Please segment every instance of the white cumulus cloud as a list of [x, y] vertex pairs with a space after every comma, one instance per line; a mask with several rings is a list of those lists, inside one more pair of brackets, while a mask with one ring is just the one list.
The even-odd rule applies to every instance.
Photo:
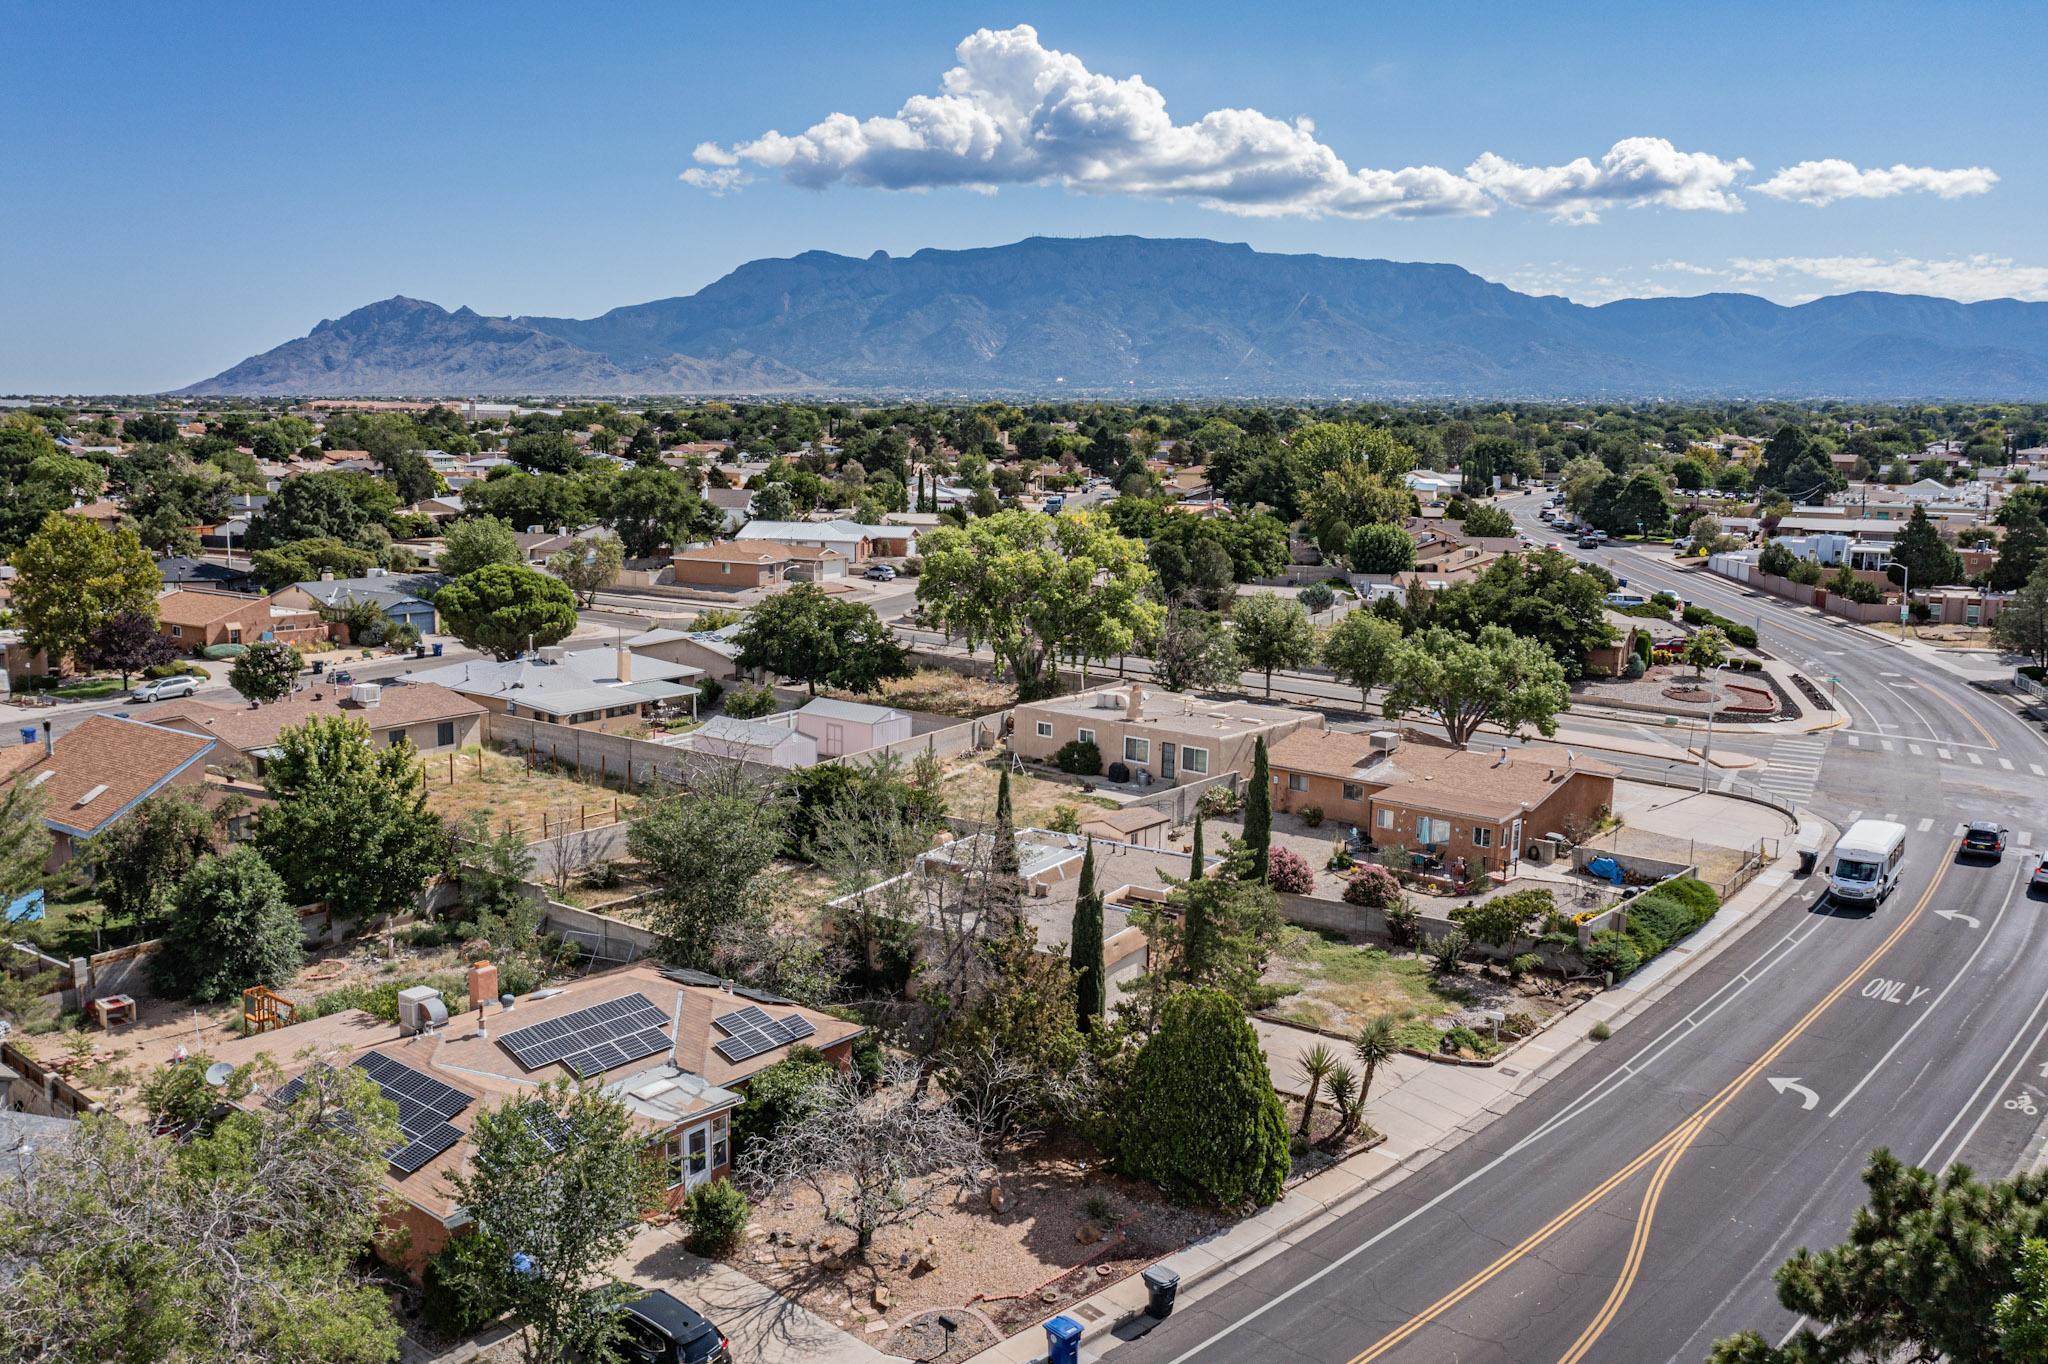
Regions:
[[1821, 207], [1845, 199], [1883, 199], [1911, 193], [1930, 193], [1946, 200], [1986, 193], [2000, 180], [1996, 173], [1984, 166], [1947, 169], [1901, 165], [1863, 169], [1844, 159], [1806, 160], [1785, 168], [1754, 187], [1758, 193], [1779, 199]]
[[1661, 138], [1631, 138], [1618, 143], [1596, 163], [1583, 158], [1564, 167], [1525, 168], [1488, 153], [1464, 173], [1429, 165], [1390, 169], [1351, 166], [1317, 136], [1310, 119], [1281, 120], [1252, 109], [1219, 109], [1186, 123], [1175, 122], [1161, 93], [1136, 74], [1121, 79], [1093, 72], [1076, 56], [1043, 46], [1034, 27], [1022, 25], [1003, 31], [979, 30], [962, 41], [936, 95], [913, 95], [892, 115], [861, 118], [836, 112], [796, 134], [770, 131], [732, 145], [700, 144], [685, 182], [722, 192], [744, 182], [718, 173], [751, 165], [810, 189], [842, 184], [898, 189], [1056, 184], [1077, 192], [1185, 199], [1247, 217], [1410, 217], [1489, 214], [1502, 202], [1544, 209], [1568, 221], [1589, 221], [1602, 206], [1636, 203], [1733, 211], [1741, 206], [1727, 188], [1749, 163], [1678, 150]]
[[1731, 278], [1742, 284], [1773, 284], [1810, 282], [1824, 287], [1812, 292], [1868, 290], [1947, 297], [1967, 302], [2008, 297], [2025, 301], [2048, 301], [2048, 266], [2022, 265], [2007, 257], [1981, 253], [1944, 259], [1861, 256], [1792, 256], [1769, 258], [1737, 258], [1730, 262]]
[[1664, 137], [1631, 137], [1616, 143], [1596, 162], [1584, 156], [1562, 165], [1534, 167], [1520, 165], [1488, 152], [1467, 167], [1466, 176], [1503, 201], [1526, 209], [1549, 212], [1561, 222], [1597, 223], [1601, 209], [1611, 206], [1655, 204], [1677, 209], [1742, 212], [1742, 201], [1732, 190], [1738, 178], [1752, 168], [1743, 158], [1724, 159], [1709, 153], [1681, 151]]

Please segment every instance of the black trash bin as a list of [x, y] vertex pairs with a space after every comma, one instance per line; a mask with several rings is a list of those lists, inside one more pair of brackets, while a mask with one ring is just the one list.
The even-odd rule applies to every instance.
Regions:
[[1141, 1275], [1148, 1289], [1148, 1303], [1147, 1314], [1157, 1320], [1162, 1320], [1169, 1316], [1174, 1306], [1180, 1278], [1177, 1272], [1163, 1265], [1155, 1265], [1144, 1270]]
[[1804, 876], [1812, 874], [1817, 864], [1818, 852], [1813, 849], [1803, 849], [1798, 852], [1798, 874]]

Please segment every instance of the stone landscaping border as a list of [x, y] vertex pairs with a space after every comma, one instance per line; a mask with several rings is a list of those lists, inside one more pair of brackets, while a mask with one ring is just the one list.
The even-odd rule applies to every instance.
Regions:
[[[1573, 1001], [1541, 1023], [1529, 1033], [1513, 1040], [1492, 1056], [1479, 1058], [1468, 1058], [1437, 1052], [1426, 1052], [1416, 1048], [1404, 1046], [1400, 1048], [1401, 1054], [1439, 1064], [1472, 1067], [1492, 1067], [1509, 1059], [1523, 1044], [1541, 1036], [1600, 993], [1596, 993]], [[1253, 1016], [1275, 1025], [1347, 1042], [1355, 1040], [1355, 1035], [1284, 1019], [1265, 1012], [1257, 1012]]]

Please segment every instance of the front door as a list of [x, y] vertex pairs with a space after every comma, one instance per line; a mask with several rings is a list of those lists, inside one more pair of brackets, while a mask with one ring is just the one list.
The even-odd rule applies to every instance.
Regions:
[[1177, 752], [1176, 745], [1172, 743], [1162, 743], [1161, 748], [1161, 761], [1160, 774], [1163, 781], [1171, 782], [1175, 779]]
[[827, 722], [824, 751], [826, 755], [840, 755], [844, 750], [844, 727], [841, 723]]

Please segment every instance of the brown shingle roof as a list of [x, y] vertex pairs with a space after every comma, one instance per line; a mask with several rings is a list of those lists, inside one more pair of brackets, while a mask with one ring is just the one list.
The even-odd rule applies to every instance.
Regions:
[[264, 599], [245, 593], [232, 593], [190, 589], [178, 589], [159, 597], [156, 602], [159, 624], [194, 628], [209, 625], [256, 605], [261, 608]]
[[741, 543], [720, 543], [677, 552], [673, 558], [717, 562], [770, 564], [795, 560], [821, 560], [827, 557], [846, 557], [836, 550], [764, 540]]
[[33, 785], [43, 798], [45, 823], [78, 837], [89, 836], [108, 826], [135, 804], [158, 789], [216, 747], [212, 738], [109, 715], [92, 715], [55, 741], [48, 755], [39, 743], [0, 750], [0, 772]]
[[1405, 736], [1395, 751], [1373, 762], [1370, 734], [1298, 730], [1271, 747], [1268, 764], [1276, 774], [1299, 772], [1359, 782], [1374, 789], [1374, 798], [1449, 816], [1501, 819], [1541, 805], [1575, 775], [1614, 777], [1616, 769], [1598, 761], [1550, 752], [1526, 752], [1502, 751], [1462, 750]]
[[374, 733], [447, 719], [482, 715], [485, 708], [447, 688], [431, 683], [383, 684], [378, 705], [364, 708], [348, 699], [348, 689], [318, 684], [280, 701], [255, 708], [222, 706], [194, 700], [164, 703], [151, 709], [152, 721], [188, 732], [211, 734], [236, 751], [246, 753], [273, 745], [283, 729], [301, 724], [316, 716], [341, 715], [364, 720]]

